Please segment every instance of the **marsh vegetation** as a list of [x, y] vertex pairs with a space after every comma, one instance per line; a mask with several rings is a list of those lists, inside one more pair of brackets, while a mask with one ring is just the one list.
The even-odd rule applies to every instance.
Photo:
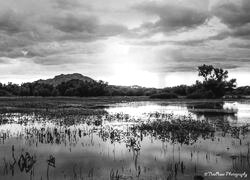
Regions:
[[209, 102], [195, 101], [191, 102], [183, 101], [150, 101], [143, 99], [135, 102], [129, 99], [115, 99], [111, 100], [94, 98], [87, 101], [72, 99], [64, 103], [64, 99], [30, 100], [30, 104], [20, 100], [1, 101], [2, 109], [7, 103], [9, 108], [2, 111], [0, 118], [0, 179], [20, 180], [33, 179], [101, 179], [119, 180], [126, 179], [191, 179], [204, 176], [204, 172], [211, 171], [233, 171], [249, 173], [250, 165], [250, 144], [249, 119], [250, 115], [248, 102], [239, 102], [239, 110], [237, 114], [226, 114], [196, 113], [190, 110], [197, 108], [220, 108], [224, 102], [213, 101]]

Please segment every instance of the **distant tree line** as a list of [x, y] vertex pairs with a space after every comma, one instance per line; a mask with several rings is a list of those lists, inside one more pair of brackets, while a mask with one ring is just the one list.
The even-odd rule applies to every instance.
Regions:
[[76, 79], [73, 79], [66, 82], [62, 82], [62, 83], [56, 86], [51, 85], [49, 84], [36, 82], [28, 83], [24, 83], [20, 85], [9, 83], [7, 85], [3, 84], [0, 84], [0, 95], [3, 96], [12, 96], [10, 95], [19, 96], [104, 96], [105, 94], [105, 90], [108, 85], [102, 81], [84, 81]]
[[49, 84], [38, 82], [24, 83], [20, 85], [11, 83], [5, 84], [0, 84], [0, 96], [77, 96], [81, 97], [98, 96], [149, 96], [152, 98], [158, 98], [167, 99], [184, 97], [189, 98], [195, 99], [202, 98], [220, 98], [226, 95], [250, 95], [250, 87], [247, 86], [236, 88], [236, 79], [228, 80], [228, 71], [224, 70], [220, 68], [216, 68], [211, 65], [207, 65], [203, 65], [198, 67], [198, 76], [202, 77], [204, 81], [196, 81], [196, 83], [190, 86], [184, 85], [163, 88], [163, 89], [152, 88], [148, 88], [137, 86], [132, 87], [128, 86], [118, 86], [110, 85], [103, 81], [85, 81], [77, 79], [73, 79], [55, 86]]
[[20, 85], [11, 83], [5, 84], [0, 84], [0, 96], [44, 96], [42, 97], [51, 96], [77, 96], [81, 97], [102, 96], [149, 96], [158, 92], [155, 88], [147, 88], [139, 87], [135, 88], [131, 87], [119, 86], [108, 85], [108, 83], [101, 81], [85, 81], [77, 79], [73, 79], [66, 82], [62, 82], [60, 85], [54, 86], [49, 84], [43, 83], [38, 82], [24, 83]]

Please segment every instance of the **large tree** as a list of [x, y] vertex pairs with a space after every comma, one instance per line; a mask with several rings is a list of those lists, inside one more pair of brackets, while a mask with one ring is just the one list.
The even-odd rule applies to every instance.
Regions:
[[219, 98], [223, 96], [228, 92], [231, 92], [236, 86], [236, 79], [227, 80], [228, 78], [228, 71], [221, 68], [215, 68], [214, 66], [210, 65], [204, 65], [198, 67], [198, 75], [202, 77], [203, 77], [203, 88], [207, 91], [209, 91], [213, 93], [216, 98]]

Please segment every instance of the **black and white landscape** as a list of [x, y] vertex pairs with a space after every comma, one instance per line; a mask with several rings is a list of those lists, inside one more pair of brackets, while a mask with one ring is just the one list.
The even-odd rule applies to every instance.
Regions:
[[250, 175], [250, 23], [250, 0], [90, 0], [0, 0], [0, 179], [7, 180], [162, 180], [206, 180], [248, 179]]

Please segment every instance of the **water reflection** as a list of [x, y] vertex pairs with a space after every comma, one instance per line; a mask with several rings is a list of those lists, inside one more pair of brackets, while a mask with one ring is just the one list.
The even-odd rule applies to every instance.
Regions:
[[[119, 179], [193, 179], [207, 171], [237, 171], [250, 173], [249, 153], [249, 137], [248, 124], [241, 120], [239, 114], [243, 110], [239, 108], [239, 113], [234, 115], [216, 114], [197, 114], [189, 112], [189, 108], [195, 104], [188, 106], [182, 105], [162, 105], [145, 102], [147, 103], [120, 104], [107, 110], [110, 114], [81, 117], [82, 121], [75, 123], [68, 123], [63, 119], [51, 119], [45, 116], [30, 114], [2, 114], [0, 122], [0, 166], [0, 179], [25, 179], [110, 179], [114, 180]], [[200, 122], [194, 121], [193, 117], [205, 120]], [[177, 116], [178, 120], [172, 122]], [[245, 108], [244, 112], [248, 112]]]
[[[134, 117], [141, 118], [147, 118], [148, 114], [157, 112], [163, 114], [169, 114], [173, 113], [175, 115], [187, 116], [191, 116], [194, 118], [202, 120], [213, 118], [217, 118], [218, 119], [222, 118], [228, 121], [234, 123], [236, 120], [238, 124], [244, 124], [249, 123], [250, 111], [250, 104], [248, 101], [244, 102], [245, 101], [239, 102], [219, 101], [211, 102], [194, 102], [190, 103], [186, 102], [174, 102], [166, 104], [165, 102], [137, 102], [116, 104], [115, 106], [105, 109], [111, 114], [115, 114], [120, 113], [129, 114]], [[237, 111], [229, 111], [232, 107], [237, 109]]]

